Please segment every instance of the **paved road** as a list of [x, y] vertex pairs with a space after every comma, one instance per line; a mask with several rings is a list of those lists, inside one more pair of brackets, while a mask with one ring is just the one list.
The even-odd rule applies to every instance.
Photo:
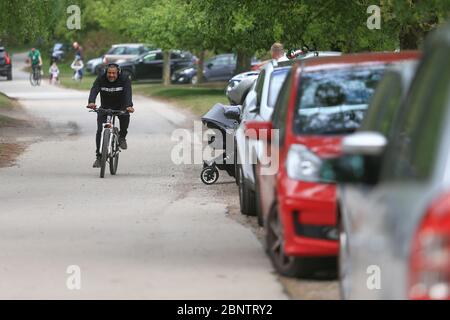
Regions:
[[[14, 82], [0, 81], [0, 91], [19, 99], [28, 114], [48, 123], [51, 135], [31, 145], [13, 167], [0, 169], [0, 299], [39, 298], [86, 299], [99, 298], [200, 299], [283, 299], [287, 297], [257, 239], [250, 229], [227, 217], [226, 210], [227, 204], [201, 183], [198, 177], [200, 166], [172, 164], [170, 154], [173, 143], [170, 138], [173, 129], [191, 126], [193, 118], [165, 104], [141, 97], [134, 98], [137, 112], [132, 117], [129, 133], [129, 150], [121, 154], [118, 176], [98, 179], [98, 170], [91, 168], [94, 157], [95, 114], [89, 114], [85, 108], [88, 93], [54, 87], [44, 83], [38, 89], [30, 86], [27, 73], [21, 72], [24, 55], [15, 55], [14, 60]], [[69, 276], [66, 272], [69, 265], [81, 267], [81, 290], [69, 290], [65, 284]]]

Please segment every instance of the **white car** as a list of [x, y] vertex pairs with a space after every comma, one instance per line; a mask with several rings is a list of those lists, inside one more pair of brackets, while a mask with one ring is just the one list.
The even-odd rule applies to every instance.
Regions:
[[250, 120], [255, 121], [266, 121], [270, 119], [281, 86], [289, 71], [293, 62], [287, 62], [280, 65], [274, 60], [265, 65], [263, 69], [247, 95], [242, 107], [241, 122], [235, 133], [235, 158], [236, 180], [239, 186], [240, 203], [241, 213], [247, 215], [257, 215], [258, 211], [256, 206], [255, 191], [255, 177], [254, 173], [258, 150], [260, 147], [261, 141], [249, 139], [244, 135], [245, 126], [245, 122]]

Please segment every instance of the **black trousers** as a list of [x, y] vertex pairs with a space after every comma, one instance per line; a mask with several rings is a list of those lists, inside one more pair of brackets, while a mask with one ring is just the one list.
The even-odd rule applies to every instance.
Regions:
[[[100, 147], [101, 137], [103, 126], [103, 125], [107, 120], [107, 115], [105, 114], [98, 113], [97, 116], [97, 122], [96, 143], [96, 154], [99, 155], [100, 153]], [[121, 138], [125, 138], [128, 132], [128, 129], [130, 120], [130, 116], [131, 115], [127, 114], [125, 115], [121, 115], [117, 117], [119, 119], [120, 127], [119, 135]]]

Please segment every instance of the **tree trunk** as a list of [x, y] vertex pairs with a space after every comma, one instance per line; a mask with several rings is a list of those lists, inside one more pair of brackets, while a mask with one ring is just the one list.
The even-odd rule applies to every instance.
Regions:
[[168, 50], [164, 50], [163, 53], [163, 82], [164, 86], [166, 86], [170, 85], [171, 81], [170, 79], [171, 75], [170, 60], [170, 51]]
[[250, 71], [251, 67], [251, 54], [250, 54], [247, 52], [238, 50], [237, 57], [237, 64], [235, 74], [238, 74], [243, 72]]
[[204, 69], [204, 64], [205, 52], [204, 50], [200, 50], [198, 59], [199, 57], [197, 68], [197, 79], [198, 83], [203, 83], [204, 81], [203, 71]]

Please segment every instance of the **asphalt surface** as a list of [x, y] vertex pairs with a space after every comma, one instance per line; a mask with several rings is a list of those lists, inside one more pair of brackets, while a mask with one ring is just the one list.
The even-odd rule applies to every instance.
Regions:
[[45, 130], [40, 136], [21, 136], [21, 140], [33, 142], [17, 160], [14, 167], [0, 168], [0, 299], [141, 299], [284, 299], [288, 297], [252, 229], [229, 218], [226, 201], [216, 196], [213, 188], [203, 185], [199, 178], [200, 165], [176, 165], [171, 160], [171, 150], [175, 143], [170, 137], [174, 129], [192, 127], [193, 117], [166, 104], [141, 97], [134, 98], [136, 112], [132, 117], [128, 139], [129, 150], [121, 153], [118, 175], [100, 179], [98, 170], [91, 167], [94, 160], [96, 116], [85, 109], [88, 93], [51, 86], [45, 81], [38, 87], [32, 87], [28, 80], [28, 73], [22, 72], [24, 55], [14, 55], [13, 82], [0, 80], [0, 91], [19, 100], [27, 114], [32, 116]]

